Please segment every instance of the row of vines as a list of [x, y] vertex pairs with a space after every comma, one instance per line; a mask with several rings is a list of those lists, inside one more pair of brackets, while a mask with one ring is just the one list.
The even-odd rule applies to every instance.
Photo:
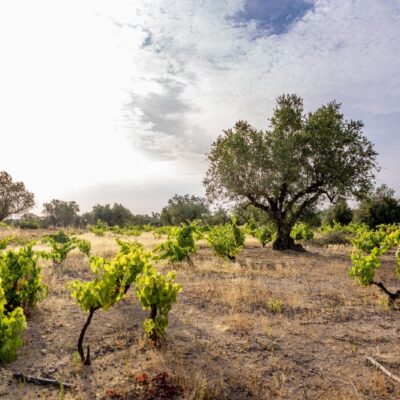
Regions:
[[[136, 297], [141, 306], [149, 313], [143, 324], [145, 334], [155, 345], [159, 345], [168, 325], [168, 315], [182, 287], [175, 282], [176, 275], [172, 271], [164, 275], [157, 272], [152, 263], [154, 255], [144, 250], [142, 245], [137, 242], [129, 243], [118, 240], [119, 252], [110, 260], [95, 256], [90, 257], [90, 268], [93, 274], [93, 279], [89, 281], [76, 280], [68, 284], [71, 296], [75, 298], [78, 306], [89, 315], [79, 335], [77, 349], [83, 364], [87, 365], [91, 363], [89, 346], [85, 354], [83, 349], [84, 337], [95, 312], [101, 309], [108, 310], [124, 298], [130, 288], [134, 287]], [[90, 256], [91, 246], [89, 241], [60, 232], [46, 237], [42, 241], [50, 246], [51, 251], [35, 250], [35, 241], [16, 250], [6, 248], [12, 237], [2, 239], [0, 255], [0, 364], [16, 360], [18, 351], [23, 345], [22, 335], [33, 310], [38, 302], [47, 296], [47, 288], [42, 282], [40, 260], [50, 260], [56, 265], [64, 261], [71, 250], [77, 249], [87, 256]]]
[[[244, 246], [246, 233], [258, 240], [263, 247], [274, 239], [275, 231], [269, 227], [251, 223], [243, 227], [237, 226], [235, 218], [229, 223], [213, 227], [203, 226], [196, 223], [174, 227], [153, 228], [153, 234], [158, 237], [166, 234], [166, 239], [151, 252], [145, 250], [139, 242], [127, 242], [117, 239], [119, 250], [115, 256], [110, 260], [97, 256], [90, 256], [91, 246], [89, 241], [61, 232], [45, 236], [43, 240], [51, 249], [47, 251], [34, 249], [35, 241], [17, 249], [6, 249], [12, 237], [0, 240], [0, 362], [9, 362], [15, 359], [18, 351], [23, 344], [22, 335], [33, 309], [47, 294], [47, 289], [42, 282], [40, 260], [50, 260], [55, 264], [61, 264], [74, 248], [88, 256], [93, 279], [89, 281], [75, 280], [68, 285], [72, 297], [76, 299], [77, 305], [88, 315], [78, 338], [77, 350], [83, 364], [87, 365], [91, 363], [89, 346], [84, 351], [84, 341], [87, 330], [96, 312], [114, 307], [124, 298], [130, 289], [134, 290], [135, 297], [144, 310], [148, 311], [148, 317], [143, 323], [145, 335], [154, 345], [159, 346], [168, 325], [168, 315], [182, 288], [175, 280], [177, 275], [172, 271], [164, 275], [155, 270], [154, 263], [158, 260], [166, 260], [173, 263], [184, 261], [191, 262], [191, 257], [198, 249], [197, 240], [206, 239], [216, 255], [233, 261]], [[375, 276], [381, 265], [382, 255], [393, 253], [397, 263], [397, 274], [400, 278], [400, 228], [395, 225], [382, 225], [373, 231], [362, 225], [339, 226], [339, 224], [313, 229], [300, 222], [292, 229], [292, 237], [296, 240], [305, 241], [329, 235], [340, 235], [353, 245], [351, 256], [352, 265], [348, 274], [363, 286], [376, 285], [388, 298], [389, 304], [393, 304], [400, 296], [400, 290], [390, 291], [385, 283], [377, 280]], [[142, 232], [151, 230], [147, 227], [112, 232], [126, 235], [133, 234], [137, 236]], [[94, 233], [103, 235], [107, 232], [107, 228], [96, 226]]]

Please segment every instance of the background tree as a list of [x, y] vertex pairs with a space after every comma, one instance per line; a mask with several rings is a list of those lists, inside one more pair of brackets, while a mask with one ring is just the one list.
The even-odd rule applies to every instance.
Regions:
[[117, 225], [122, 226], [127, 226], [131, 224], [132, 214], [130, 210], [122, 205], [115, 202], [111, 208], [110, 204], [102, 205], [98, 204], [94, 206], [91, 212], [91, 223], [95, 223], [99, 220], [105, 222], [109, 226], [113, 226]]
[[230, 221], [230, 216], [227, 211], [224, 208], [220, 207], [215, 210], [214, 210], [202, 217], [201, 221], [205, 224], [211, 225], [211, 226], [224, 224]]
[[69, 202], [57, 199], [53, 199], [50, 203], [44, 203], [43, 208], [43, 213], [48, 220], [49, 224], [55, 227], [65, 227], [73, 225], [77, 225], [79, 218], [78, 214], [79, 210], [79, 205], [74, 201], [69, 201]]
[[225, 131], [212, 145], [209, 155], [210, 165], [204, 182], [208, 199], [227, 199], [237, 201], [246, 201], [267, 213], [276, 226], [277, 236], [272, 247], [277, 250], [292, 249], [300, 249], [290, 236], [290, 232], [297, 220], [320, 201], [327, 200], [332, 202], [341, 197], [354, 196], [360, 199], [370, 188], [376, 166], [376, 154], [371, 143], [362, 133], [363, 122], [359, 121], [346, 121], [340, 111], [340, 104], [331, 102], [304, 116], [302, 99], [295, 95], [284, 95], [279, 97], [268, 129], [264, 132], [251, 127], [246, 121], [238, 121], [233, 128]]
[[243, 225], [250, 222], [254, 222], [258, 225], [267, 225], [271, 224], [271, 220], [268, 214], [259, 208], [254, 206], [248, 202], [238, 203], [233, 209], [233, 213], [236, 217], [239, 225]]
[[382, 185], [373, 192], [371, 196], [364, 199], [360, 202], [359, 207], [355, 213], [355, 220], [360, 223], [364, 223], [373, 228], [381, 224], [385, 224], [400, 223], [400, 204], [399, 200], [395, 198], [395, 191], [386, 185]]
[[32, 213], [25, 213], [17, 222], [17, 226], [23, 229], [37, 229], [41, 227], [41, 218], [38, 216]]
[[176, 195], [168, 201], [168, 205], [163, 208], [161, 212], [161, 223], [165, 225], [178, 225], [182, 223], [187, 223], [197, 219], [203, 220], [205, 218], [209, 216], [210, 212], [209, 208], [204, 198], [187, 194], [185, 195]]
[[332, 225], [336, 222], [342, 225], [347, 225], [352, 222], [353, 216], [353, 211], [348, 205], [345, 199], [341, 199], [332, 206], [326, 210], [324, 217], [324, 222], [328, 223], [328, 224]]
[[12, 178], [6, 171], [0, 171], [0, 221], [1, 221], [12, 215], [23, 213], [29, 211], [34, 205], [34, 195], [26, 189], [23, 182], [13, 182]]
[[151, 215], [145, 214], [133, 214], [131, 218], [131, 221], [132, 225], [137, 225], [141, 226], [146, 225], [159, 225], [161, 224], [160, 219], [160, 213], [151, 212], [153, 213]]

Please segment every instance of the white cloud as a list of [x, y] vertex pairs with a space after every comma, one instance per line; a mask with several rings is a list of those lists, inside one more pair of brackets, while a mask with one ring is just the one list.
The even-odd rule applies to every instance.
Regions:
[[[183, 187], [179, 182], [195, 182], [201, 193], [201, 177], [206, 167], [204, 153], [214, 138], [238, 119], [245, 119], [260, 128], [264, 128], [277, 96], [286, 91], [303, 95], [307, 109], [312, 109], [332, 99], [342, 102], [345, 115], [351, 118], [362, 118], [367, 124], [366, 131], [380, 149], [385, 181], [400, 190], [395, 175], [400, 165], [393, 149], [400, 150], [399, 140], [392, 128], [400, 124], [400, 40], [400, 3], [396, 1], [355, 0], [350, 2], [338, 2], [334, 0], [317, 0], [313, 8], [290, 27], [288, 32], [280, 35], [269, 35], [254, 22], [235, 24], [231, 17], [244, 7], [245, 0], [178, 0], [167, 2], [159, 0], [83, 1], [18, 1], [0, 3], [0, 105], [1, 109], [0, 132], [3, 151], [0, 168], [7, 170], [34, 190], [40, 201], [62, 196], [74, 196], [79, 201], [80, 188], [86, 185], [140, 185], [144, 179], [151, 189], [142, 195], [144, 203], [152, 190], [160, 206], [166, 201], [165, 192], [156, 188], [160, 179], [179, 190]], [[390, 113], [382, 128], [392, 133], [384, 135], [375, 131]], [[107, 197], [97, 194], [92, 202], [100, 202]], [[128, 194], [122, 194], [121, 202], [128, 201]]]

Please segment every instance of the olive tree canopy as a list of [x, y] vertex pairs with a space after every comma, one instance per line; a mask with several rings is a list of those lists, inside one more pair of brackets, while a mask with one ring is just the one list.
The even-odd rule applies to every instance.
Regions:
[[299, 249], [290, 236], [291, 229], [298, 219], [311, 207], [323, 200], [333, 202], [340, 198], [352, 197], [360, 198], [371, 188], [376, 168], [376, 153], [371, 143], [362, 133], [363, 124], [361, 121], [345, 120], [340, 111], [340, 105], [334, 101], [320, 107], [315, 111], [304, 115], [302, 99], [296, 95], [282, 95], [277, 100], [277, 105], [266, 131], [257, 130], [245, 121], [238, 121], [234, 127], [223, 132], [212, 145], [208, 157], [210, 164], [204, 181], [207, 195], [211, 200], [222, 199], [245, 201], [265, 211], [276, 224], [277, 236], [272, 248], [279, 250], [288, 249]]
[[26, 212], [32, 208], [35, 203], [33, 194], [26, 189], [23, 182], [13, 182], [12, 178], [6, 171], [0, 171], [0, 222], [12, 215]]
[[79, 209], [79, 205], [74, 201], [66, 201], [55, 199], [54, 198], [51, 202], [43, 204], [43, 213], [49, 221], [52, 226], [57, 227], [67, 227], [73, 225], [77, 222]]

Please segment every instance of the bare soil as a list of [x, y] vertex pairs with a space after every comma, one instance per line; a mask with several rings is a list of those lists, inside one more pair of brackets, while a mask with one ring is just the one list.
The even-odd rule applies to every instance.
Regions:
[[[377, 288], [361, 288], [347, 276], [349, 264], [349, 247], [319, 248], [308, 247], [308, 253], [278, 252], [262, 247], [250, 239], [235, 263], [216, 258], [204, 242], [191, 262], [173, 265], [184, 290], [170, 314], [170, 323], [164, 343], [159, 350], [143, 339], [142, 321], [147, 317], [135, 300], [133, 288], [124, 300], [111, 310], [96, 312], [85, 342], [91, 346], [92, 366], [82, 367], [75, 352], [80, 330], [87, 316], [69, 295], [67, 284], [74, 279], [91, 279], [87, 258], [74, 251], [60, 267], [46, 262], [43, 267], [44, 280], [49, 289], [48, 297], [39, 304], [28, 321], [28, 328], [24, 335], [25, 344], [16, 362], [0, 367], [0, 399], [232, 399], [400, 399], [400, 385], [367, 363], [366, 356], [372, 356], [393, 373], [400, 376], [400, 335], [399, 310], [387, 308]], [[72, 390], [17, 382], [11, 375], [16, 371], [31, 375], [56, 379], [73, 385]], [[91, 240], [94, 254], [110, 257], [118, 250], [111, 235], [102, 238], [86, 233], [84, 237]], [[396, 287], [394, 259], [386, 258], [379, 277], [392, 288]], [[149, 249], [160, 241], [148, 233], [137, 238]], [[165, 272], [173, 267], [161, 263], [158, 268]]]

